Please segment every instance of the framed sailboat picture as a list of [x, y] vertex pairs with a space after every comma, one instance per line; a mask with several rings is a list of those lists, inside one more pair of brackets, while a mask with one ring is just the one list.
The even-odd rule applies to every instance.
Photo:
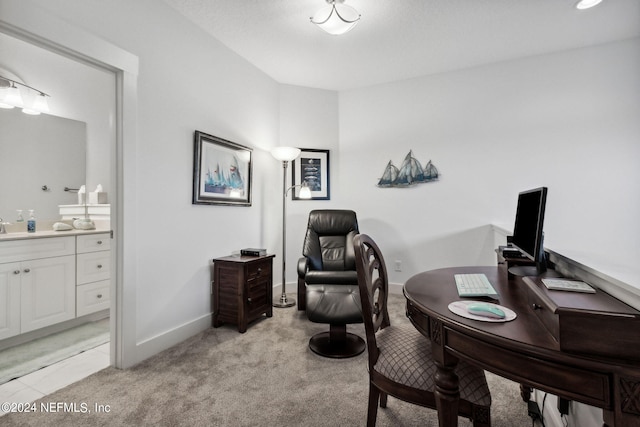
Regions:
[[292, 193], [292, 200], [306, 200], [299, 198], [299, 189], [304, 181], [311, 190], [311, 200], [330, 200], [330, 175], [329, 177], [330, 167], [329, 150], [313, 149], [306, 149], [302, 148], [299, 156], [293, 160], [292, 167], [292, 180], [294, 187]]
[[193, 195], [192, 204], [230, 205], [251, 206], [252, 154], [252, 149], [224, 139], [195, 130], [194, 139]]

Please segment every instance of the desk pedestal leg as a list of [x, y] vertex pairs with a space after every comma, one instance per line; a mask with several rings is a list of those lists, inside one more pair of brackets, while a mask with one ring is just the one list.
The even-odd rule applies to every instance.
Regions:
[[434, 393], [438, 412], [439, 427], [457, 427], [458, 417], [459, 395], [459, 379], [454, 370], [458, 364], [458, 359], [452, 356], [445, 351], [442, 338], [444, 334], [443, 328], [441, 322], [430, 317], [430, 335], [432, 346], [432, 356], [437, 368], [435, 379], [436, 388]]
[[452, 366], [446, 366], [442, 363], [436, 361], [437, 371], [435, 378], [436, 387], [435, 394], [436, 404], [438, 412], [439, 427], [457, 427], [458, 419], [459, 391], [459, 381], [458, 377], [454, 372], [455, 364]]

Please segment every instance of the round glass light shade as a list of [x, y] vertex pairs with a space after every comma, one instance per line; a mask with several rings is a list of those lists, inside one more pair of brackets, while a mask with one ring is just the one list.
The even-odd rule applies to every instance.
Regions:
[[298, 197], [301, 199], [311, 199], [312, 196], [311, 191], [306, 182], [304, 180], [299, 190]]
[[298, 157], [301, 151], [300, 149], [293, 147], [274, 147], [271, 151], [272, 156], [278, 160], [283, 161], [289, 161], [293, 160]]
[[4, 100], [4, 103], [10, 105], [17, 107], [23, 107], [23, 102], [22, 97], [18, 88], [14, 85], [7, 89], [7, 93]]
[[23, 112], [27, 114], [36, 115], [43, 113], [48, 113], [49, 109], [45, 94], [41, 94], [36, 96], [34, 100], [31, 108], [23, 108]]
[[335, 1], [326, 6], [321, 9], [311, 18], [311, 22], [315, 24], [324, 31], [332, 35], [340, 35], [346, 33], [356, 26], [360, 18], [360, 14], [352, 7], [342, 4], [342, 1]]
[[6, 102], [5, 100], [8, 95], [10, 84], [9, 81], [0, 78], [0, 108], [6, 109], [10, 109], [14, 108], [14, 106], [7, 103]]
[[595, 6], [599, 4], [603, 0], [581, 0], [576, 4], [576, 8], [581, 10], [590, 8]]

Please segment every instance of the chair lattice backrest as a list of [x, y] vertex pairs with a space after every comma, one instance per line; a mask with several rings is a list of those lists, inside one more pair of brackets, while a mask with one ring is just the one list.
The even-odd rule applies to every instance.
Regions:
[[387, 303], [388, 297], [388, 279], [386, 267], [382, 254], [376, 243], [367, 234], [360, 234], [355, 237], [354, 242], [359, 291], [361, 297], [363, 318], [365, 326], [367, 345], [369, 352], [369, 367], [373, 368], [378, 358], [379, 352], [375, 337], [376, 332], [390, 325]]

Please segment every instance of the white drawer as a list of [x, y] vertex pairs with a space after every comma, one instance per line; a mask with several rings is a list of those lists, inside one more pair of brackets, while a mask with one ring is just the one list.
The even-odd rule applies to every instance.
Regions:
[[0, 242], [0, 263], [17, 262], [21, 261], [61, 256], [72, 255], [75, 253], [75, 239], [72, 235], [65, 237], [48, 237], [19, 240], [4, 241]]
[[102, 234], [97, 234], [81, 235], [77, 236], [77, 253], [84, 253], [102, 251], [110, 250], [110, 244], [111, 242], [110, 233], [100, 233]]
[[76, 279], [78, 285], [109, 279], [110, 278], [111, 258], [111, 251], [102, 251], [100, 252], [94, 252], [78, 254], [76, 262]]
[[106, 309], [110, 308], [110, 279], [98, 282], [77, 286], [76, 291], [76, 316], [79, 317]]

